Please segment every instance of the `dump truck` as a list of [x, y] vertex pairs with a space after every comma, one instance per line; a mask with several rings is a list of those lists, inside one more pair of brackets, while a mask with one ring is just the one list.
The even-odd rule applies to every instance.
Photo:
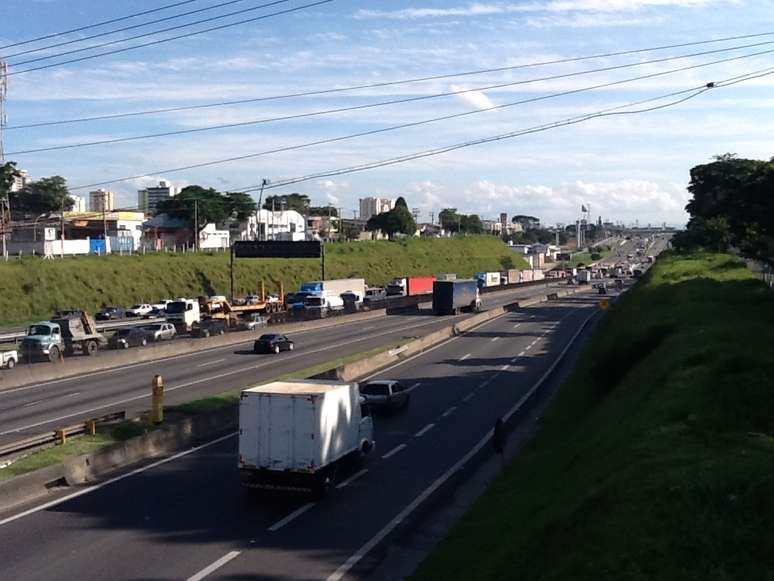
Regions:
[[94, 356], [99, 348], [107, 345], [107, 339], [97, 331], [95, 322], [87, 313], [81, 312], [71, 316], [42, 321], [29, 326], [27, 334], [22, 341], [21, 348], [23, 356], [29, 360], [44, 359], [56, 361], [63, 355], [71, 355], [78, 353]]
[[373, 424], [369, 409], [360, 395], [358, 383], [317, 380], [295, 380], [274, 382], [242, 390], [240, 397], [239, 418], [238, 467], [242, 484], [251, 489], [283, 490], [310, 493], [317, 497], [322, 496], [335, 481], [339, 469], [344, 463], [361, 461], [374, 449]]
[[474, 311], [478, 311], [481, 306], [478, 284], [477, 280], [465, 280], [443, 281], [435, 280], [433, 287], [433, 313], [441, 315], [457, 315], [463, 310]]

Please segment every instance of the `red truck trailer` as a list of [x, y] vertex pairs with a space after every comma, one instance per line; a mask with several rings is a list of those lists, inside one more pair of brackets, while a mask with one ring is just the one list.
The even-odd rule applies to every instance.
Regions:
[[406, 295], [411, 296], [433, 292], [433, 284], [435, 280], [435, 276], [415, 276], [415, 277], [406, 277]]

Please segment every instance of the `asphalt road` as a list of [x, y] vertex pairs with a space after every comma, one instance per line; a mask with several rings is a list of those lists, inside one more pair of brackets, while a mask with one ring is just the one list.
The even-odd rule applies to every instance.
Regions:
[[345, 575], [360, 578], [380, 552], [380, 541], [394, 522], [410, 518], [408, 509], [448, 472], [536, 382], [584, 322], [597, 310], [597, 295], [586, 294], [509, 313], [381, 373], [381, 377], [399, 378], [413, 388], [411, 404], [403, 413], [375, 418], [377, 448], [367, 461], [364, 470], [341, 475], [339, 485], [319, 504], [288, 495], [256, 499], [240, 488], [236, 464], [236, 436], [229, 437], [71, 499], [7, 520], [0, 516], [0, 560], [4, 577], [10, 579], [224, 579], [338, 579]]
[[[465, 317], [435, 317], [428, 310], [415, 314], [391, 315], [383, 319], [353, 322], [291, 335], [296, 344], [296, 350], [278, 355], [255, 355], [252, 351], [252, 338], [243, 344], [78, 376], [0, 392], [0, 442], [12, 442], [24, 435], [36, 434], [115, 411], [126, 410], [130, 415], [148, 408], [153, 375], [160, 374], [165, 378], [165, 403], [173, 405], [267, 380], [341, 357], [369, 350], [399, 339], [424, 335]], [[540, 285], [482, 295], [484, 307], [496, 307], [521, 298], [546, 293], [546, 286]]]

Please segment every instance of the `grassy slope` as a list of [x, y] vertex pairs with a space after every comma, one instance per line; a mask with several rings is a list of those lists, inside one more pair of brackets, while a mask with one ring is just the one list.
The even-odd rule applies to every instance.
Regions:
[[[102, 303], [127, 305], [139, 301], [154, 301], [165, 297], [227, 294], [229, 287], [229, 257], [225, 254], [159, 254], [133, 257], [82, 257], [51, 261], [32, 259], [0, 263], [0, 325], [48, 317], [56, 307], [82, 307], [94, 313]], [[408, 274], [434, 274], [451, 271], [467, 277], [476, 271], [502, 269], [511, 260], [518, 269], [520, 260], [498, 239], [491, 236], [453, 239], [411, 240], [397, 242], [368, 242], [333, 244], [326, 247], [326, 278], [363, 277], [371, 284], [385, 284], [391, 277]], [[235, 262], [235, 293], [259, 291], [262, 279], [269, 291], [278, 289], [281, 282], [287, 290], [297, 288], [300, 281], [320, 279], [320, 263], [316, 260], [254, 260], [242, 259]]]
[[725, 254], [662, 258], [643, 281], [601, 323], [580, 364], [551, 407], [534, 442], [512, 464], [421, 568], [417, 579], [632, 580], [774, 579], [774, 470], [774, 296], [735, 259]]

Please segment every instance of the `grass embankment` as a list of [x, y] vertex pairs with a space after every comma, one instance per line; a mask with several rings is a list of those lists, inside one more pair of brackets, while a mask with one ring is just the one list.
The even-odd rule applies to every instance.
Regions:
[[543, 419], [535, 440], [525, 449], [423, 565], [415, 579], [632, 580], [738, 580], [774, 578], [774, 470], [774, 297], [736, 258], [720, 254], [662, 257], [641, 283], [615, 306], [599, 325], [580, 362]]
[[[93, 313], [103, 304], [129, 305], [136, 302], [154, 301], [167, 297], [228, 294], [230, 283], [229, 258], [228, 253], [196, 254], [191, 253], [69, 258], [51, 261], [29, 258], [0, 263], [0, 326], [47, 318], [57, 307], [79, 307]], [[340, 243], [326, 245], [326, 278], [364, 277], [371, 285], [384, 284], [394, 277], [404, 275], [428, 275], [452, 271], [461, 276], [470, 276], [473, 272], [525, 267], [524, 263], [497, 238], [488, 236], [441, 239]], [[320, 279], [320, 260], [236, 259], [235, 264], [235, 293], [240, 294], [259, 291], [262, 280], [268, 292], [278, 290], [281, 283], [288, 290], [296, 289], [302, 281]]]

